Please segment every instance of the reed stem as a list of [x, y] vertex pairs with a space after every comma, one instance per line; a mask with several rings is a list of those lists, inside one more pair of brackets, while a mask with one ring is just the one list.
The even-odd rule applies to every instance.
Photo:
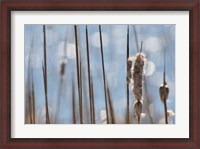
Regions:
[[34, 87], [33, 78], [32, 80], [32, 108], [33, 120], [33, 124], [35, 124], [35, 94]]
[[43, 33], [44, 47], [44, 61], [43, 70], [44, 82], [45, 96], [45, 102], [46, 116], [46, 124], [50, 124], [49, 112], [48, 105], [48, 94], [47, 90], [48, 92], [47, 86], [48, 88], [47, 79], [47, 69], [46, 54], [46, 28], [44, 24], [43, 27]]
[[[130, 111], [129, 106], [130, 108], [129, 103], [130, 105], [129, 100], [129, 86], [127, 82], [127, 89], [126, 87], [127, 93], [127, 124], [130, 124]], [[129, 26], [128, 24], [127, 31], [127, 51], [126, 64], [129, 57]], [[128, 66], [127, 68], [127, 77], [128, 75]]]
[[107, 86], [108, 100], [110, 110], [111, 120], [112, 125], [113, 124], [115, 124], [115, 118], [114, 109], [112, 101], [112, 97], [110, 91], [109, 85], [108, 84], [108, 80], [107, 82]]
[[165, 99], [164, 101], [164, 105], [165, 117], [165, 123], [168, 124], [168, 120], [167, 109], [167, 104]]
[[105, 75], [104, 60], [103, 49], [102, 36], [101, 29], [101, 25], [99, 25], [100, 40], [101, 53], [102, 63], [103, 78], [104, 86], [104, 90], [105, 100], [106, 112], [107, 124], [109, 124], [109, 120], [108, 109], [107, 101], [106, 86]]
[[136, 46], [137, 50], [137, 52], [139, 52], [139, 48], [138, 41], [137, 32], [135, 26], [136, 25], [133, 25], [133, 29], [134, 33]]
[[72, 106], [73, 120], [73, 124], [76, 124], [76, 111], [75, 98], [75, 92], [74, 79], [72, 79]]
[[95, 107], [94, 94], [93, 82], [92, 75], [91, 76], [91, 84], [90, 88], [91, 92], [91, 96], [92, 108], [92, 112], [93, 110], [92, 114], [93, 120], [93, 124], [97, 123], [96, 122], [95, 113]]
[[91, 83], [90, 72], [90, 61], [89, 46], [88, 33], [87, 24], [86, 27], [86, 44], [87, 54], [87, 58], [88, 72], [88, 77], [89, 91], [90, 106], [90, 120], [92, 124], [94, 122], [93, 118], [94, 120], [93, 115], [93, 106], [95, 105], [92, 105], [92, 100], [91, 89], [90, 91], [91, 87]]
[[[164, 67], [163, 80], [163, 85], [164, 85], [168, 84], [166, 82], [166, 77], [165, 79], [166, 75], [165, 76], [166, 72], [166, 67], [165, 69], [166, 65], [165, 59], [166, 55], [165, 48], [164, 49], [164, 60], [163, 58], [164, 62]], [[164, 105], [165, 119], [165, 123], [168, 124], [168, 120], [167, 111], [167, 103], [166, 102], [167, 98], [165, 98], [164, 101]]]
[[79, 69], [80, 71], [79, 54], [78, 43], [77, 26], [76, 25], [74, 26], [75, 38], [76, 52], [76, 56], [77, 70], [77, 78], [78, 88], [79, 102], [79, 106], [80, 120], [80, 124], [83, 124], [82, 111], [82, 106], [81, 91], [80, 78], [80, 74]]

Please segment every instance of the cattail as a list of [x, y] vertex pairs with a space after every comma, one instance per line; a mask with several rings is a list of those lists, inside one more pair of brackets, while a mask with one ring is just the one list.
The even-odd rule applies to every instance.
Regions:
[[64, 56], [61, 61], [60, 68], [60, 76], [64, 76], [65, 72], [65, 66], [67, 62], [66, 58]]
[[140, 122], [141, 118], [143, 110], [142, 111], [143, 105], [142, 101], [137, 100], [136, 102], [135, 100], [134, 107], [134, 111], [136, 116], [138, 120], [138, 125]]
[[160, 85], [159, 91], [161, 100], [164, 104], [165, 119], [165, 123], [168, 124], [168, 117], [167, 114], [168, 116], [167, 109], [167, 102], [166, 102], [168, 98], [169, 92], [169, 88], [166, 81], [165, 76], [165, 48], [164, 51], [164, 67], [163, 80], [163, 84]]
[[135, 113], [138, 119], [138, 123], [140, 123], [140, 120], [142, 112], [142, 87], [143, 77], [143, 73], [144, 69], [143, 69], [145, 61], [145, 57], [143, 53], [139, 53], [136, 55], [136, 59], [134, 64], [133, 77], [134, 86], [133, 88], [133, 92], [136, 102], [136, 104], [134, 106]]
[[61, 58], [60, 67], [60, 79], [58, 89], [58, 96], [57, 100], [58, 99], [56, 107], [55, 119], [55, 123], [57, 122], [60, 108], [61, 99], [61, 95], [63, 88], [63, 84], [64, 86], [63, 81], [64, 79], [63, 78], [65, 73], [65, 69], [67, 68], [65, 68], [67, 63], [66, 52], [67, 37], [66, 35], [64, 43], [63, 54]]
[[136, 31], [134, 26], [133, 26], [135, 37], [137, 49], [137, 54], [134, 56], [128, 58], [127, 65], [127, 81], [129, 84], [133, 93], [135, 99], [134, 110], [136, 116], [138, 120], [138, 123], [140, 123], [140, 121], [142, 113], [142, 97], [143, 93], [142, 91], [143, 85], [142, 87], [143, 82], [144, 68], [146, 61], [146, 59], [144, 53], [142, 53], [142, 46], [143, 42], [141, 42], [141, 48], [139, 51], [139, 47], [137, 43], [138, 41]]
[[159, 89], [161, 101], [164, 103], [168, 98], [169, 90], [168, 86], [166, 82], [163, 82], [165, 83], [160, 85], [160, 89]]
[[134, 84], [133, 93], [136, 100], [138, 101], [142, 100], [142, 87], [143, 77], [144, 69], [145, 57], [143, 53], [138, 53], [137, 52], [136, 57], [133, 70], [133, 80]]

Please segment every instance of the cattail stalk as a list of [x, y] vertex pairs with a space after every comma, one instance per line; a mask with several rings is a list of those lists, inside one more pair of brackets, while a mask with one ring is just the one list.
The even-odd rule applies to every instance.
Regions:
[[93, 83], [92, 74], [91, 76], [91, 83], [90, 87], [91, 97], [92, 111], [93, 124], [97, 123], [96, 122], [95, 113], [95, 107], [94, 94], [94, 90]]
[[143, 94], [142, 90], [143, 74], [144, 70], [145, 58], [144, 54], [142, 52], [142, 41], [141, 43], [141, 47], [140, 52], [136, 54], [136, 59], [134, 65], [133, 78], [134, 84], [133, 93], [136, 101], [134, 105], [135, 112], [138, 120], [138, 124], [140, 123], [142, 111], [142, 94]]
[[33, 124], [35, 124], [35, 97], [34, 84], [32, 79], [32, 109], [33, 119], [32, 117], [33, 121]]
[[29, 99], [29, 103], [28, 101], [29, 105], [29, 118], [30, 124], [33, 124], [32, 116], [32, 112], [31, 107], [32, 107], [31, 102], [31, 94], [28, 95]]
[[138, 53], [139, 51], [138, 39], [136, 30], [135, 25], [133, 25], [133, 29], [134, 33], [136, 46], [137, 50]]
[[61, 59], [60, 70], [60, 78], [58, 90], [58, 100], [56, 108], [55, 119], [55, 124], [57, 121], [59, 112], [61, 99], [61, 95], [63, 87], [63, 76], [65, 75], [66, 59], [67, 61], [66, 54], [67, 39], [67, 35], [66, 33], [65, 42], [64, 40], [63, 54]]
[[108, 84], [108, 80], [107, 82], [107, 86], [108, 100], [109, 106], [111, 118], [111, 123], [114, 124], [115, 124], [115, 118], [114, 109], [112, 101], [112, 97], [110, 91], [109, 85]]
[[76, 57], [77, 71], [77, 78], [78, 88], [79, 102], [79, 106], [80, 120], [80, 124], [83, 124], [82, 111], [82, 104], [81, 91], [80, 78], [80, 74], [79, 69], [80, 71], [79, 54], [78, 43], [77, 26], [76, 25], [74, 26], [75, 38], [76, 52]]
[[101, 29], [101, 25], [99, 25], [99, 29], [100, 39], [101, 55], [102, 61], [102, 66], [103, 76], [104, 90], [105, 100], [106, 112], [107, 124], [109, 124], [108, 108], [107, 101], [106, 86], [105, 75], [104, 60], [103, 49], [102, 36]]
[[76, 124], [76, 111], [75, 98], [75, 92], [74, 79], [72, 79], [72, 106], [73, 120], [73, 124]]
[[91, 89], [90, 91], [91, 87], [91, 83], [90, 72], [90, 61], [89, 46], [88, 33], [87, 24], [86, 27], [86, 44], [87, 54], [87, 58], [88, 72], [88, 77], [89, 91], [90, 106], [90, 119], [91, 123], [94, 123], [93, 113], [94, 111], [93, 110], [93, 106], [95, 105], [92, 105], [92, 100]]
[[26, 92], [29, 94], [25, 96], [28, 97], [28, 107], [29, 113], [28, 111], [29, 115], [29, 120], [31, 124], [35, 124], [35, 96], [34, 89], [33, 74], [33, 70], [31, 66], [31, 63], [33, 63], [32, 61], [33, 59], [31, 57], [32, 51], [33, 53], [33, 49], [34, 39], [32, 35], [31, 46], [30, 52], [29, 54], [28, 67], [28, 71], [27, 86], [28, 91]]
[[44, 24], [43, 27], [43, 33], [44, 47], [44, 57], [43, 72], [44, 82], [45, 96], [45, 102], [46, 116], [46, 124], [50, 124], [49, 112], [48, 105], [48, 90], [47, 86], [48, 88], [47, 79], [47, 69], [46, 54], [46, 28]]
[[165, 77], [165, 72], [166, 74], [165, 67], [165, 48], [164, 51], [164, 65], [163, 80], [163, 85], [162, 83], [159, 89], [161, 101], [164, 103], [164, 107], [165, 119], [165, 123], [168, 124], [168, 120], [167, 107], [167, 100], [169, 92], [169, 90]]
[[82, 99], [82, 60], [80, 56], [80, 61], [79, 59], [80, 63], [79, 67], [80, 65], [79, 69], [80, 67], [80, 72], [79, 76], [80, 80], [80, 107], [81, 115], [80, 113], [81, 117], [82, 124], [83, 122], [83, 111], [82, 104], [83, 106]]
[[[129, 103], [129, 86], [127, 82], [127, 90], [126, 88], [127, 92], [127, 124], [130, 124], [130, 116]], [[127, 28], [127, 57], [126, 62], [128, 60], [129, 56], [129, 25]], [[128, 75], [128, 65], [127, 67], [127, 77]]]
[[164, 105], [165, 117], [165, 123], [168, 124], [168, 118], [167, 111], [167, 107], [166, 98], [164, 101]]
[[[167, 102], [166, 104], [167, 96], [165, 100], [164, 98], [164, 104], [165, 118], [165, 123], [168, 124], [168, 120], [167, 111]], [[166, 55], [165, 50], [164, 48], [164, 69], [163, 80], [164, 78], [163, 83], [166, 84], [167, 84], [166, 81], [165, 76], [166, 72], [165, 63], [165, 53]]]

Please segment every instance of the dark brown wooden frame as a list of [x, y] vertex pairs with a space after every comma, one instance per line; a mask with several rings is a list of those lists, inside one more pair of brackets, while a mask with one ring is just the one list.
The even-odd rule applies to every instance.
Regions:
[[[138, 148], [146, 148], [150, 149], [161, 148], [171, 148], [200, 149], [200, 112], [199, 81], [198, 77], [199, 73], [199, 34], [200, 36], [199, 27], [199, 0], [127, 0], [80, 0], [30, 0], [5, 0], [1, 1], [1, 22], [0, 33], [1, 37], [0, 54], [0, 148], [76, 148]], [[60, 139], [56, 138], [52, 139], [27, 139], [29, 138], [17, 139], [11, 138], [11, 72], [11, 22], [11, 11], [22, 11], [24, 10], [28, 11], [49, 10], [56, 11], [67, 10], [65, 11], [73, 10], [78, 11], [83, 10], [88, 10], [92, 11], [97, 10], [101, 11], [106, 10], [111, 11], [115, 10], [126, 11], [138, 11], [147, 10], [162, 11], [162, 10], [169, 11], [189, 11], [190, 23], [190, 44], [189, 54], [190, 62], [190, 79], [190, 116], [190, 135], [189, 139], [183, 139], [179, 138], [173, 139], [168, 138], [166, 139], [158, 139], [160, 138], [152, 139], [148, 138], [140, 139], [125, 139], [121, 138], [117, 139], [109, 138], [111, 139]]]

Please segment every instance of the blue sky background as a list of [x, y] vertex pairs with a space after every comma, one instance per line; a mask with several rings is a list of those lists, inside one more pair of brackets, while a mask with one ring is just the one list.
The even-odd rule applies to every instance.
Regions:
[[[135, 25], [137, 33], [139, 45], [142, 40], [143, 42], [143, 52], [146, 56], [147, 61], [145, 69], [145, 79], [144, 86], [146, 87], [143, 98], [144, 105], [143, 110], [145, 116], [140, 123], [147, 124], [151, 123], [150, 118], [151, 117], [154, 124], [164, 123], [164, 107], [159, 95], [159, 87], [163, 81], [163, 71], [164, 67], [163, 60], [164, 55], [163, 53], [165, 47], [166, 51], [166, 78], [170, 90], [167, 104], [168, 106], [168, 110], [172, 110], [175, 114], [175, 25], [168, 24], [160, 25], [150, 24], [152, 25]], [[54, 121], [59, 89], [61, 94], [61, 101], [59, 110], [58, 123], [68, 124], [72, 123], [72, 78], [75, 78], [76, 98], [76, 110], [77, 120], [79, 123], [78, 104], [78, 97], [76, 77], [76, 59], [74, 35], [74, 25], [46, 25], [47, 60], [48, 93], [49, 101], [49, 105], [51, 121]], [[105, 71], [111, 91], [115, 114], [117, 123], [125, 123], [126, 117], [126, 61], [127, 33], [127, 25], [102, 25], [102, 33], [104, 53]], [[31, 63], [30, 68], [33, 72], [35, 94], [36, 100], [36, 123], [45, 123], [45, 103], [43, 79], [42, 69], [43, 55], [43, 25], [26, 25], [25, 27], [25, 43], [24, 47], [25, 55], [25, 84], [27, 84], [28, 68], [28, 64], [29, 58]], [[101, 60], [99, 32], [98, 25], [88, 25], [91, 75], [92, 75], [94, 82], [94, 91], [96, 123], [100, 124], [105, 123], [105, 103], [103, 87], [103, 80]], [[85, 25], [78, 25], [78, 42], [83, 65], [83, 108], [83, 119], [84, 123], [89, 123], [89, 99], [86, 48], [85, 29]], [[60, 65], [63, 59], [64, 47], [65, 39], [67, 44], [66, 49], [66, 72], [63, 78], [64, 80], [63, 86], [61, 90], [59, 88], [60, 74]], [[135, 38], [133, 30], [133, 25], [130, 25], [130, 56], [134, 56], [137, 52], [136, 47]], [[137, 123], [133, 110], [134, 97], [130, 91], [130, 103], [131, 123]], [[170, 116], [169, 121], [171, 123], [175, 123], [175, 116]], [[30, 47], [33, 39], [33, 48]]]

